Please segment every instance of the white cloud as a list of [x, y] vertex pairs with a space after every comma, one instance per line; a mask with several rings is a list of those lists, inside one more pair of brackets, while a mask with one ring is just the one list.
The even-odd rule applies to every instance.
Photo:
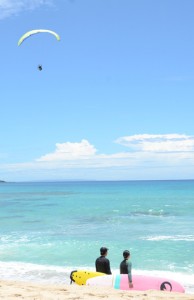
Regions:
[[16, 15], [25, 10], [32, 10], [37, 8], [40, 6], [45, 5], [49, 5], [53, 4], [53, 0], [0, 0], [0, 19], [2, 19], [8, 17], [12, 15]]
[[138, 151], [159, 152], [185, 152], [194, 151], [194, 137], [192, 136], [183, 135], [177, 134], [155, 135], [144, 134], [142, 135], [125, 136], [116, 140], [116, 144], [117, 143], [130, 148], [133, 150]]
[[49, 169], [64, 169], [69, 168], [74, 169], [78, 168], [83, 169], [90, 169], [94, 168], [98, 169], [123, 168], [156, 168], [168, 168], [194, 164], [194, 137], [178, 134], [156, 135], [142, 134], [144, 135], [137, 135], [122, 137], [117, 140], [117, 143], [131, 148], [130, 150], [111, 154], [98, 154], [96, 148], [86, 140], [82, 140], [81, 142], [75, 142], [57, 143], [55, 151], [44, 155], [35, 161], [40, 164], [42, 168], [46, 167]]
[[83, 139], [80, 143], [74, 143], [70, 142], [62, 143], [57, 143], [56, 145], [56, 149], [54, 153], [50, 153], [45, 155], [38, 159], [36, 160], [39, 161], [62, 161], [66, 160], [85, 159], [95, 155], [96, 151], [97, 151], [94, 146], [89, 143], [88, 141]]
[[191, 136], [175, 134], [159, 135], [153, 135], [143, 134], [123, 137], [119, 138], [116, 142], [131, 148], [129, 151], [118, 152], [111, 154], [107, 154], [97, 153], [97, 149], [88, 141], [83, 139], [81, 142], [74, 142], [57, 143], [56, 148], [53, 152], [44, 155], [34, 161], [30, 162], [14, 164], [1, 164], [0, 172], [1, 178], [6, 179], [4, 174], [7, 174], [7, 178], [13, 178], [17, 177], [21, 180], [27, 180], [62, 179], [116, 179], [183, 179], [194, 178], [194, 138]]

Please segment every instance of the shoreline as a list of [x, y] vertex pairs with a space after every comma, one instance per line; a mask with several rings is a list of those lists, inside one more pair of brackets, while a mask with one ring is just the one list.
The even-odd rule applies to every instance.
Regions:
[[169, 292], [151, 290], [145, 291], [129, 291], [117, 290], [112, 288], [106, 287], [102, 287], [80, 286], [75, 284], [71, 285], [67, 285], [45, 284], [20, 281], [0, 280], [0, 299], [12, 300], [19, 299], [44, 300], [82, 300], [88, 300], [92, 299], [97, 300], [102, 300], [106, 299], [111, 300], [115, 300], [119, 299], [126, 300], [160, 300], [164, 299], [169, 300], [175, 300], [179, 299], [186, 300], [194, 300], [194, 294]]

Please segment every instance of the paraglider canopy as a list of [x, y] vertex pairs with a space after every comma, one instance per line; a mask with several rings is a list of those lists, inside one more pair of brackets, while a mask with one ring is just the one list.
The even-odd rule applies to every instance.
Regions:
[[58, 41], [60, 41], [60, 36], [55, 32], [50, 30], [42, 29], [35, 29], [37, 30], [32, 30], [27, 32], [23, 35], [21, 37], [18, 42], [18, 46], [20, 46], [23, 42], [26, 39], [32, 35], [39, 33], [49, 33], [55, 36]]

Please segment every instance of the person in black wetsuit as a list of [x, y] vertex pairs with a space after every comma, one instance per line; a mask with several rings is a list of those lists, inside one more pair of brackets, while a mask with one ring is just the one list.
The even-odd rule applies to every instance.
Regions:
[[131, 271], [132, 267], [132, 263], [129, 261], [130, 257], [130, 252], [127, 250], [126, 249], [123, 253], [123, 257], [124, 259], [120, 264], [120, 274], [128, 274], [129, 286], [131, 288], [133, 288], [132, 277]]
[[101, 272], [109, 275], [112, 274], [111, 271], [110, 266], [110, 262], [106, 257], [108, 253], [108, 248], [104, 247], [102, 247], [100, 248], [100, 252], [101, 256], [100, 257], [96, 259], [95, 265], [96, 267], [96, 272]]

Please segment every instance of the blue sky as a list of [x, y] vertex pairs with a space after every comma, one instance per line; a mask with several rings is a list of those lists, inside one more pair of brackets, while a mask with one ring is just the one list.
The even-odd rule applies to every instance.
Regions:
[[[8, 181], [52, 180], [130, 180], [153, 179], [194, 179], [194, 14], [194, 0], [176, 0], [56, 0], [0, 0], [1, 69], [0, 94], [1, 117], [0, 122], [0, 179]], [[51, 35], [47, 33], [38, 34], [30, 37], [18, 48], [17, 41], [26, 31], [37, 28], [54, 30], [61, 36], [60, 43]], [[37, 69], [38, 64], [42, 64], [43, 68], [41, 72]]]

